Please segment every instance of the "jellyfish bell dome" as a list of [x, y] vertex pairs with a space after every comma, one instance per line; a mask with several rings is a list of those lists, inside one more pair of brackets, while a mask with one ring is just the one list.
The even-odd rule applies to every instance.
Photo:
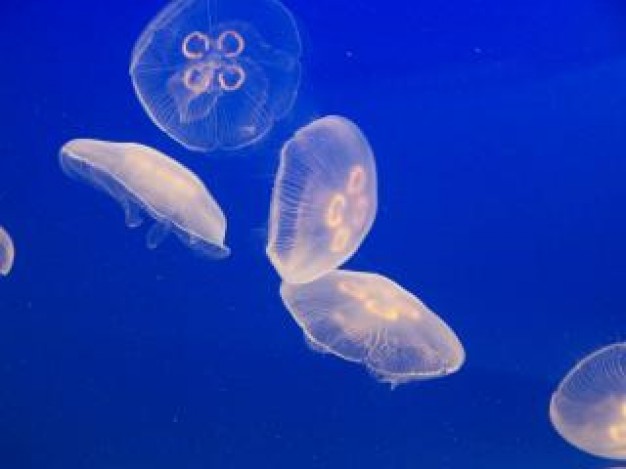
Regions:
[[443, 320], [416, 297], [393, 281], [379, 274], [342, 270], [336, 270], [309, 283], [297, 284], [282, 283], [280, 293], [286, 307], [297, 324], [302, 328], [306, 341], [314, 350], [335, 355], [348, 361], [362, 363], [376, 378], [393, 386], [412, 381], [442, 377], [456, 372], [465, 361], [464, 348], [455, 333]]
[[377, 174], [374, 154], [364, 134], [356, 124], [342, 116], [325, 116], [299, 129], [282, 147], [280, 164], [275, 180], [270, 209], [268, 241], [266, 251], [269, 259], [282, 279], [290, 283], [305, 283], [316, 279], [345, 263], [358, 249], [371, 229], [377, 213]]
[[594, 455], [617, 460], [626, 460], [626, 343], [616, 343], [600, 349], [587, 356], [570, 371], [561, 382], [551, 397], [549, 415], [554, 428], [564, 439], [577, 448]]
[[110, 195], [120, 204], [124, 212], [127, 226], [133, 228], [140, 226], [146, 218], [152, 218], [154, 223], [147, 233], [146, 245], [153, 250], [171, 233], [175, 234], [182, 242], [207, 257], [218, 259], [227, 257], [231, 251], [224, 243], [227, 221], [221, 209], [205, 185], [195, 174], [172, 158], [154, 149], [141, 144], [112, 142], [90, 139], [75, 139], [65, 144], [60, 150], [59, 161], [62, 169], [68, 176], [84, 182]]
[[196, 151], [229, 150], [242, 148], [261, 140], [271, 129], [276, 121], [285, 116], [293, 106], [300, 82], [300, 69], [301, 41], [293, 15], [277, 0], [175, 0], [163, 9], [148, 25], [138, 39], [132, 54], [130, 72], [135, 91], [146, 112], [157, 126], [188, 149]]
[[15, 247], [12, 239], [8, 232], [0, 225], [0, 276], [7, 276], [12, 269], [14, 261], [15, 255]]

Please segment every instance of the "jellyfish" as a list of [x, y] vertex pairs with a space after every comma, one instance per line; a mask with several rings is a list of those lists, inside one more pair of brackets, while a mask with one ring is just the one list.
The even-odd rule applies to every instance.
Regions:
[[132, 53], [130, 72], [135, 90], [146, 112], [158, 127], [185, 147], [193, 151], [232, 150], [245, 147], [262, 139], [279, 119], [283, 118], [293, 106], [299, 86], [301, 45], [298, 29], [290, 12], [277, 0], [175, 0], [163, 9], [150, 23], [139, 37]]
[[549, 411], [551, 422], [556, 430], [564, 439], [577, 448], [594, 455], [611, 459], [626, 460], [626, 343], [616, 343], [597, 350], [585, 358], [569, 372], [552, 395]]
[[13, 242], [10, 236], [6, 230], [0, 225], [0, 275], [7, 276], [10, 272], [12, 268], [14, 260], [15, 254], [15, 250]]
[[335, 355], [351, 362], [363, 363], [380, 381], [389, 383], [393, 386], [410, 381], [446, 376], [458, 370], [464, 362], [465, 356], [463, 347], [455, 334], [448, 325], [417, 298], [390, 279], [377, 274], [342, 270], [336, 270], [310, 283], [302, 284], [282, 283], [280, 293], [286, 308], [302, 329], [307, 342], [314, 350]]
[[220, 208], [202, 182], [191, 171], [167, 156], [151, 148], [134, 143], [117, 143], [86, 139], [76, 139], [65, 144], [60, 151], [60, 163], [66, 174], [86, 182], [107, 193], [120, 203], [124, 211], [127, 227], [134, 228], [142, 224], [145, 212], [155, 221], [147, 234], [147, 246], [153, 250], [172, 232], [188, 246], [209, 257], [222, 258], [229, 255], [229, 248], [225, 246], [226, 219]]
[[282, 147], [280, 164], [275, 181], [270, 210], [269, 237], [266, 253], [283, 280], [292, 283], [303, 283], [312, 281], [338, 267], [348, 260], [359, 247], [373, 224], [377, 208], [377, 182], [374, 155], [365, 137], [356, 125], [343, 117], [329, 116], [315, 121], [301, 129]]

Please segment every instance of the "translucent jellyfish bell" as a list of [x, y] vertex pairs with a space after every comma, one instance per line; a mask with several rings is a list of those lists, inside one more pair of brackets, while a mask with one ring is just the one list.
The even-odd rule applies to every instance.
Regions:
[[364, 364], [379, 380], [395, 385], [414, 380], [419, 380], [445, 376], [458, 370], [464, 362], [465, 356], [463, 347], [454, 332], [434, 313], [417, 298], [389, 279], [377, 274], [336, 270], [310, 283], [296, 285], [283, 282], [280, 291], [283, 302], [303, 331], [308, 342], [314, 350], [331, 353], [347, 360]]
[[0, 225], [0, 275], [7, 276], [10, 272], [12, 268], [14, 262], [15, 252], [15, 248], [12, 240], [10, 236], [6, 230]]
[[617, 343], [600, 349], [586, 357], [568, 373], [552, 396], [550, 404], [550, 416], [552, 423], [559, 434], [570, 443], [580, 449], [591, 454], [611, 459], [626, 460], [626, 343]]
[[277, 0], [175, 0], [155, 17], [140, 36], [133, 51], [130, 72], [136, 92], [145, 109], [156, 125], [187, 148], [197, 151], [242, 148], [259, 140], [270, 131], [275, 121], [285, 116], [293, 106], [300, 81], [300, 66], [301, 45], [298, 31], [291, 13]]
[[184, 243], [210, 257], [221, 258], [228, 256], [230, 250], [225, 245], [226, 220], [220, 208], [204, 185], [193, 173], [171, 158], [151, 148], [133, 143], [116, 143], [94, 140], [80, 139], [68, 142], [60, 151], [60, 164], [67, 174], [82, 180], [106, 192], [120, 203], [124, 211], [127, 225], [132, 228], [142, 225], [144, 211], [156, 221], [147, 233], [147, 244], [149, 248], [156, 248], [171, 231]]
[[292, 283], [303, 283], [311, 281], [338, 267], [351, 257], [361, 244], [373, 224], [377, 209], [377, 181], [374, 155], [365, 137], [356, 125], [343, 117], [329, 116], [315, 121], [301, 129], [283, 146], [271, 202], [269, 235], [267, 255], [283, 280]]

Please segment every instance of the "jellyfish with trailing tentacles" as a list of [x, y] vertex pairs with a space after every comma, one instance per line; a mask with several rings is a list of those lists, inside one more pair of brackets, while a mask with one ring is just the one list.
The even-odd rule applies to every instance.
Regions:
[[587, 356], [569, 372], [552, 395], [549, 413], [553, 426], [564, 439], [581, 450], [599, 456], [612, 459], [626, 460], [626, 343], [616, 343], [600, 349]]
[[314, 350], [335, 355], [346, 360], [363, 364], [380, 380], [393, 386], [410, 381], [429, 379], [448, 375], [458, 370], [465, 360], [464, 348], [451, 328], [416, 297], [391, 280], [378, 274], [340, 270], [336, 270], [309, 283], [299, 284], [282, 283], [280, 293], [284, 303], [294, 319], [301, 327], [308, 343]]
[[341, 116], [326, 116], [300, 129], [282, 148], [280, 164], [275, 182], [270, 209], [269, 237], [266, 253], [282, 279], [291, 283], [305, 283], [320, 277], [343, 264], [354, 254], [371, 228], [377, 212], [377, 179], [374, 155], [365, 136], [355, 124]]
[[186, 168], [171, 158], [151, 148], [133, 143], [117, 143], [86, 139], [77, 139], [64, 144], [60, 152], [60, 164], [67, 174], [90, 184], [107, 193], [120, 203], [124, 211], [127, 225], [132, 228], [141, 226], [145, 213], [155, 220], [147, 235], [147, 246], [154, 249], [171, 233], [176, 234], [179, 239], [195, 250], [212, 258], [222, 258], [229, 255], [229, 249], [224, 243], [226, 228], [226, 220], [222, 211], [200, 179]]
[[158, 127], [187, 148], [197, 151], [242, 148], [258, 141], [268, 133], [276, 121], [285, 116], [293, 106], [299, 85], [301, 45], [298, 31], [292, 14], [277, 0], [175, 0], [156, 16], [145, 29], [137, 41], [132, 55], [130, 71], [135, 90], [146, 111]]

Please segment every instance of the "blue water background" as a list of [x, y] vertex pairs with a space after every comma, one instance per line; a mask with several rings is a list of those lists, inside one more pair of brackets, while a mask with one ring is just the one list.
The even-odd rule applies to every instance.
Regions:
[[[303, 87], [293, 112], [264, 142], [237, 154], [204, 155], [187, 152], [153, 126], [136, 100], [127, 72], [130, 52], [136, 37], [163, 2], [149, 0], [5, 0], [0, 7], [1, 72], [0, 77], [0, 223], [12, 233], [18, 250], [14, 272], [0, 283], [0, 467], [4, 469], [405, 468], [604, 468], [610, 465], [570, 448], [552, 429], [546, 413], [552, 389], [575, 362], [596, 348], [626, 338], [626, 6], [616, 0], [527, 1], [475, 0], [422, 1], [408, 0], [290, 0], [287, 4], [299, 20], [305, 49]], [[330, 112], [346, 115], [361, 125], [376, 152], [379, 174], [380, 209], [372, 232], [347, 268], [384, 273], [416, 293], [455, 329], [466, 347], [468, 360], [461, 372], [449, 378], [388, 389], [355, 365], [310, 351], [278, 297], [279, 280], [264, 255], [269, 199], [281, 143], [299, 126]], [[66, 178], [57, 165], [58, 147], [75, 136], [147, 143], [176, 157], [202, 177], [226, 211], [232, 258], [218, 263], [199, 258], [173, 239], [154, 252], [145, 248], [144, 232], [126, 230], [120, 208], [104, 195]]]

